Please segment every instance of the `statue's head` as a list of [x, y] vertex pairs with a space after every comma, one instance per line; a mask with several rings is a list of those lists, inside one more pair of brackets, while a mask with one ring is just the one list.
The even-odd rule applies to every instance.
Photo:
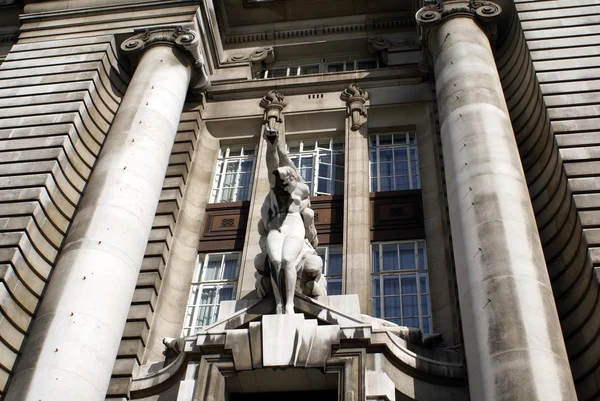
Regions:
[[294, 167], [288, 166], [283, 166], [278, 168], [275, 172], [279, 177], [281, 181], [281, 183], [288, 192], [291, 192], [296, 186], [298, 182], [303, 182], [302, 178], [299, 175], [297, 171]]

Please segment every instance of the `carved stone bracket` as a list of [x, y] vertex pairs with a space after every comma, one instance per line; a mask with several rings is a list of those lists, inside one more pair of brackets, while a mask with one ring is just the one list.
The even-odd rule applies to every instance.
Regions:
[[369, 52], [373, 54], [377, 54], [380, 60], [391, 66], [404, 63], [407, 61], [407, 53], [420, 51], [420, 45], [417, 40], [410, 38], [397, 38], [375, 37], [369, 37], [367, 41]]
[[157, 27], [137, 29], [134, 30], [135, 35], [125, 40], [121, 45], [121, 50], [126, 54], [131, 55], [135, 64], [137, 62], [145, 50], [153, 46], [160, 45], [164, 45], [171, 46], [180, 50], [184, 54], [191, 59], [194, 70], [194, 75], [191, 86], [197, 89], [205, 88], [209, 84], [208, 75], [206, 71], [204, 59], [200, 49], [200, 38], [198, 33], [192, 30], [183, 28], [182, 26], [164, 26], [162, 27]]
[[277, 123], [283, 123], [283, 110], [287, 105], [287, 101], [284, 95], [274, 90], [270, 90], [261, 100], [259, 106], [265, 110], [264, 115], [264, 122], [268, 127], [273, 128], [275, 127]]
[[255, 50], [249, 53], [235, 53], [226, 59], [230, 62], [242, 62], [261, 63], [259, 62], [271, 63], [275, 60], [275, 56], [273, 47], [263, 47]]
[[497, 36], [498, 32], [497, 27], [498, 18], [502, 11], [501, 7], [497, 4], [490, 1], [468, 0], [447, 1], [433, 0], [429, 4], [417, 11], [415, 18], [420, 28], [420, 40], [423, 47], [423, 58], [421, 64], [422, 70], [430, 72], [433, 68], [433, 58], [430, 51], [429, 40], [432, 31], [434, 31], [439, 24], [448, 19], [462, 16], [476, 19], [484, 30], [490, 40], [494, 40]]
[[346, 103], [348, 116], [352, 119], [351, 129], [355, 131], [359, 130], [362, 125], [367, 122], [367, 111], [366, 102], [369, 98], [368, 93], [355, 84], [351, 84], [340, 94], [340, 99]]

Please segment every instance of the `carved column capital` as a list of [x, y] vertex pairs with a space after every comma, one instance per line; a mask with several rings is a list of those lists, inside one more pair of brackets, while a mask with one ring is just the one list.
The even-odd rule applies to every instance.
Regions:
[[284, 95], [277, 91], [271, 90], [261, 99], [260, 103], [260, 107], [265, 110], [264, 117], [264, 122], [267, 126], [271, 128], [275, 127], [276, 123], [283, 123], [283, 110], [287, 105], [287, 101]]
[[121, 45], [121, 50], [132, 58], [136, 65], [144, 51], [153, 46], [161, 45], [175, 47], [191, 59], [194, 72], [194, 77], [192, 81], [191, 86], [197, 89], [202, 89], [209, 85], [208, 75], [205, 68], [205, 61], [200, 49], [200, 39], [199, 34], [195, 31], [190, 29], [186, 29], [180, 26], [169, 26], [134, 29], [135, 34], [124, 41]]
[[352, 119], [351, 129], [354, 131], [358, 131], [363, 124], [367, 121], [367, 113], [366, 102], [369, 98], [369, 94], [354, 83], [348, 86], [340, 95], [340, 99], [346, 103], [348, 116]]
[[431, 71], [433, 64], [433, 56], [431, 53], [430, 41], [431, 33], [447, 20], [451, 18], [463, 17], [472, 18], [479, 22], [479, 24], [490, 40], [494, 40], [497, 36], [497, 24], [498, 18], [502, 12], [502, 8], [497, 4], [491, 1], [469, 0], [456, 0], [452, 1], [432, 0], [425, 0], [426, 5], [417, 12], [415, 17], [420, 29], [420, 38], [423, 49], [423, 58], [421, 64], [421, 68], [426, 71]]

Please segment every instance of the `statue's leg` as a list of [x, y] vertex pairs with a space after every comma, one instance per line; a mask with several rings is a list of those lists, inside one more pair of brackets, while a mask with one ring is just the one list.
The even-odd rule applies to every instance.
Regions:
[[297, 267], [295, 263], [299, 256], [304, 244], [304, 238], [299, 236], [288, 234], [285, 239], [283, 249], [281, 269], [282, 269], [285, 276], [285, 313], [294, 313], [294, 305], [293, 303], [297, 277]]
[[276, 230], [272, 230], [268, 233], [266, 244], [267, 252], [269, 257], [271, 282], [276, 303], [276, 313], [279, 314], [283, 313], [283, 297], [281, 281], [282, 281], [282, 248], [284, 244], [284, 235]]

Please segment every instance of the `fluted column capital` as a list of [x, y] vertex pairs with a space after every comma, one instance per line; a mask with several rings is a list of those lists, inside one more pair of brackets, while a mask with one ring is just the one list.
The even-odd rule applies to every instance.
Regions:
[[205, 61], [200, 48], [201, 45], [200, 36], [196, 31], [179, 26], [168, 26], [134, 29], [135, 34], [122, 42], [121, 49], [124, 53], [130, 56], [136, 66], [141, 57], [147, 49], [156, 46], [169, 46], [177, 49], [189, 59], [193, 68], [193, 75], [190, 86], [195, 89], [205, 89], [209, 84], [209, 80], [205, 65]]
[[433, 0], [425, 0], [427, 5], [417, 11], [415, 18], [420, 29], [420, 39], [423, 49], [423, 58], [421, 62], [421, 68], [427, 72], [431, 72], [433, 68], [433, 61], [436, 55], [432, 53], [431, 39], [433, 32], [438, 29], [441, 24], [450, 19], [459, 17], [475, 19], [484, 32], [490, 40], [495, 40], [498, 33], [497, 25], [498, 19], [502, 12], [502, 8], [497, 3], [490, 1], [468, 0], [455, 0], [451, 1]]

